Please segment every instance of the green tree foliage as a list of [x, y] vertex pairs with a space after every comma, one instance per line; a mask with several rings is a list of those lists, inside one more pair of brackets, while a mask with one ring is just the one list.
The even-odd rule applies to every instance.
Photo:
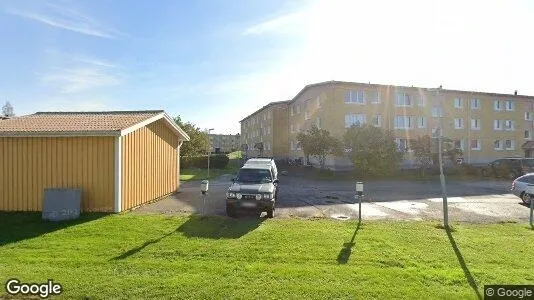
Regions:
[[410, 147], [414, 152], [415, 159], [421, 170], [423, 176], [425, 174], [425, 170], [432, 166], [436, 158], [435, 155], [435, 143], [430, 136], [426, 135], [424, 136], [420, 136], [416, 139], [412, 141]]
[[343, 149], [341, 141], [330, 135], [329, 131], [324, 129], [320, 129], [314, 125], [306, 132], [300, 132], [297, 136], [297, 140], [307, 158], [310, 156], [317, 158], [319, 161], [321, 169], [324, 169], [327, 156], [331, 154], [334, 155], [342, 155]]
[[379, 175], [390, 174], [397, 171], [399, 163], [402, 159], [404, 151], [399, 150], [394, 140], [394, 136], [391, 131], [366, 124], [362, 126], [357, 125], [353, 126], [346, 131], [343, 138], [346, 147], [351, 148], [350, 157], [356, 169], [364, 174]]
[[[439, 160], [438, 156], [439, 152], [438, 146], [439, 140], [438, 138], [432, 138], [427, 135], [425, 136], [420, 136], [411, 143], [410, 147], [414, 152], [415, 158], [424, 176], [424, 171], [431, 166], [437, 167]], [[442, 138], [442, 154], [444, 160], [448, 159], [453, 165], [457, 165], [457, 158], [462, 156], [462, 151], [456, 147], [454, 141], [449, 138]]]
[[178, 116], [173, 119], [178, 125], [181, 128], [189, 135], [190, 141], [186, 142], [185, 141], [181, 147], [180, 152], [181, 156], [190, 156], [207, 155], [208, 148], [209, 144], [209, 138], [207, 134], [194, 124], [190, 122], [183, 122], [180, 116]]

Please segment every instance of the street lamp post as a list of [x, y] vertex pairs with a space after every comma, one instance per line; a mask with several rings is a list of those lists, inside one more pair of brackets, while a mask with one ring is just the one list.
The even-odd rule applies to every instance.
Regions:
[[212, 129], [208, 129], [208, 151], [207, 168], [207, 179], [209, 179], [210, 173], [210, 165], [211, 147], [211, 142], [209, 138], [210, 132], [214, 130], [214, 128], [210, 128]]
[[448, 215], [448, 206], [446, 186], [445, 177], [443, 171], [443, 156], [442, 152], [443, 136], [443, 107], [441, 99], [440, 90], [441, 92], [441, 86], [436, 90], [436, 94], [439, 106], [438, 116], [439, 120], [438, 129], [438, 155], [440, 171], [440, 180], [442, 193], [443, 205], [443, 223], [445, 229], [449, 228]]

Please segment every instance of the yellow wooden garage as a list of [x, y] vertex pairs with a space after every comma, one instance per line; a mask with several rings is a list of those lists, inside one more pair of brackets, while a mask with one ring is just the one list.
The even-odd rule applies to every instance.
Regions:
[[40, 112], [30, 115], [0, 120], [0, 211], [41, 211], [45, 188], [78, 188], [82, 190], [82, 210], [88, 212], [120, 212], [175, 192], [179, 186], [179, 159], [181, 143], [189, 140], [188, 135], [163, 111], [152, 111], [67, 112]]

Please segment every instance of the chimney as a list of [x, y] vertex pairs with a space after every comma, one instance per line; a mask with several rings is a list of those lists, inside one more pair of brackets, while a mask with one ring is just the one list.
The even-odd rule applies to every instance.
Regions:
[[516, 89], [514, 92], [514, 96], [515, 94], [517, 97], [518, 91]]
[[442, 89], [442, 85], [441, 86], [440, 84], [439, 89]]

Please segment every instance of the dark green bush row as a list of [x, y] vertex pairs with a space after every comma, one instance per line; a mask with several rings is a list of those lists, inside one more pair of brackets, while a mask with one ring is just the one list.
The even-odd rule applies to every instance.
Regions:
[[[207, 169], [207, 155], [203, 156], [185, 156], [180, 158], [180, 165], [181, 169], [190, 168], [196, 168]], [[219, 169], [224, 169], [228, 166], [229, 160], [228, 156], [224, 154], [218, 154], [214, 155], [211, 155], [210, 160], [210, 168]]]

